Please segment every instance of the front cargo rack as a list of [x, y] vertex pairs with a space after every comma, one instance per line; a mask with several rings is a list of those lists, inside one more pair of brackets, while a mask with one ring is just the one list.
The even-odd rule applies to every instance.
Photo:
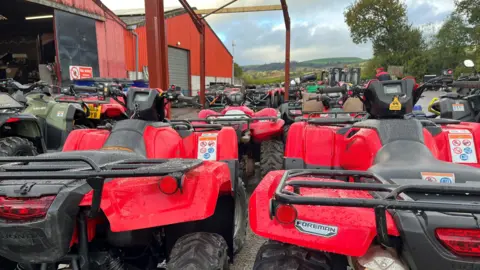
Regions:
[[[100, 208], [101, 197], [105, 180], [111, 178], [144, 177], [148, 177], [174, 175], [179, 178], [187, 171], [197, 167], [202, 164], [202, 160], [192, 159], [126, 159], [99, 165], [89, 157], [73, 155], [69, 156], [66, 155], [61, 157], [0, 157], [0, 181], [5, 180], [48, 180], [52, 181], [59, 180], [81, 180], [85, 179], [92, 189], [93, 193], [92, 203], [89, 216], [95, 216], [98, 212]], [[57, 163], [64, 163], [66, 162], [79, 162], [77, 164], [66, 165]]]
[[[302, 205], [370, 208], [374, 209], [377, 234], [378, 239], [384, 246], [391, 246], [387, 231], [387, 225], [386, 210], [402, 210], [448, 212], [480, 214], [480, 205], [472, 203], [456, 204], [424, 202], [415, 201], [407, 196], [403, 196], [402, 200], [399, 200], [399, 196], [408, 192], [449, 195], [480, 195], [480, 187], [475, 187], [471, 185], [459, 184], [443, 184], [431, 183], [419, 180], [419, 184], [407, 184], [401, 185], [395, 184], [391, 184], [380, 176], [374, 173], [362, 171], [314, 169], [308, 170], [297, 169], [293, 170], [287, 170], [283, 175], [270, 202], [270, 215], [272, 219], [276, 210], [279, 205]], [[299, 188], [358, 190], [383, 193], [387, 195], [382, 195], [378, 193], [371, 199], [350, 198], [310, 197], [301, 196]], [[289, 180], [296, 177], [311, 176], [344, 181], [342, 182], [330, 182], [306, 180]], [[376, 183], [368, 183], [360, 182], [362, 178], [367, 179]], [[285, 189], [287, 186], [292, 187], [294, 192]]]

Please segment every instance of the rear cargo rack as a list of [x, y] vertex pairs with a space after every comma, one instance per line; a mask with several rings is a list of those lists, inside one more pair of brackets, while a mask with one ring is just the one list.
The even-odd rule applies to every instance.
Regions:
[[[179, 179], [185, 172], [202, 164], [202, 160], [192, 159], [127, 159], [99, 165], [89, 158], [84, 156], [74, 156], [52, 157], [0, 157], [0, 181], [5, 180], [51, 180], [49, 181], [72, 179], [80, 180], [85, 179], [93, 190], [92, 204], [89, 215], [93, 216], [97, 215], [100, 208], [101, 197], [105, 180], [111, 178], [144, 177], [149, 177], [171, 175]], [[58, 165], [59, 162], [78, 162], [82, 165], [66, 165], [62, 164]], [[43, 164], [30, 164], [32, 163], [45, 163]]]
[[[469, 213], [480, 214], [480, 205], [471, 203], [459, 204], [437, 203], [415, 201], [407, 196], [403, 198], [399, 199], [399, 195], [409, 192], [450, 195], [480, 195], [480, 187], [476, 187], [459, 184], [454, 185], [431, 183], [419, 180], [419, 184], [407, 184], [403, 185], [391, 184], [377, 174], [363, 171], [335, 170], [318, 169], [306, 170], [298, 170], [289, 170], [285, 172], [276, 189], [273, 197], [270, 202], [270, 217], [273, 218], [277, 207], [282, 204], [295, 205], [329, 206], [346, 207], [355, 207], [370, 208], [374, 209], [377, 234], [378, 239], [384, 246], [391, 246], [387, 231], [387, 225], [386, 210], [400, 210], [423, 211]], [[300, 195], [300, 188], [338, 189], [349, 190], [359, 190], [388, 193], [386, 195], [375, 193], [374, 198], [370, 199], [337, 198], [319, 197], [305, 197]], [[294, 177], [298, 178], [303, 176], [309, 176], [320, 177], [326, 179], [334, 179], [344, 181], [342, 182], [329, 182], [306, 180], [289, 180]], [[376, 183], [359, 183], [361, 179], [367, 179], [372, 180]], [[285, 189], [288, 185], [293, 188], [293, 192]], [[353, 183], [348, 181], [353, 179]]]

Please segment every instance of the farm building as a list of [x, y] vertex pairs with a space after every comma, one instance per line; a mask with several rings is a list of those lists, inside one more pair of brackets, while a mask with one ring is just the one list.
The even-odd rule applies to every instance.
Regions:
[[[166, 29], [168, 47], [169, 77], [170, 84], [174, 84], [184, 89], [192, 90], [191, 94], [195, 95], [200, 88], [200, 36], [195, 27], [190, 17], [183, 8], [177, 8], [173, 9], [165, 9]], [[136, 53], [136, 39], [138, 36], [138, 53], [139, 57], [138, 61], [139, 71], [143, 71], [148, 65], [146, 32], [145, 19], [145, 9], [130, 9], [128, 10], [118, 10], [114, 11], [127, 25], [132, 32], [125, 33], [125, 43], [126, 66], [130, 78], [135, 78], [136, 63], [135, 59]], [[209, 25], [206, 29], [206, 84], [213, 82], [230, 82], [232, 77], [232, 65], [233, 57], [225, 46]]]
[[45, 81], [55, 83], [58, 79], [65, 84], [69, 83], [71, 78], [88, 77], [112, 77], [123, 78], [127, 76], [125, 61], [124, 32], [128, 31], [124, 22], [98, 0], [10, 0], [2, 2], [2, 8], [0, 12], [0, 30], [2, 34], [0, 38], [0, 79], [13, 78], [22, 83], [32, 82], [41, 79]]

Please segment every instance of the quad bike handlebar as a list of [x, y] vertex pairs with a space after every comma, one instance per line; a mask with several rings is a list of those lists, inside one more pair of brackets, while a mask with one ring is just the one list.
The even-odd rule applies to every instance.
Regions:
[[318, 92], [320, 94], [325, 94], [338, 93], [342, 93], [342, 94], [347, 92], [347, 90], [346, 86], [338, 86], [334, 87], [327, 87], [322, 89], [318, 89], [317, 93]]
[[480, 88], [480, 81], [455, 81], [452, 83], [452, 87], [459, 88]]
[[70, 88], [72, 90], [75, 92], [95, 93], [96, 93], [103, 89], [103, 87], [89, 86], [85, 86], [71, 85]]

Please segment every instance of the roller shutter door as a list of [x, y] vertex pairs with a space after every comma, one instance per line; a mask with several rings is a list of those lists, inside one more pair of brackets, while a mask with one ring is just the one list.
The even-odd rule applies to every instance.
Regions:
[[189, 51], [176, 48], [172, 47], [168, 47], [168, 55], [169, 75], [169, 79], [170, 85], [175, 84], [173, 85], [180, 86], [184, 90], [189, 89]]

